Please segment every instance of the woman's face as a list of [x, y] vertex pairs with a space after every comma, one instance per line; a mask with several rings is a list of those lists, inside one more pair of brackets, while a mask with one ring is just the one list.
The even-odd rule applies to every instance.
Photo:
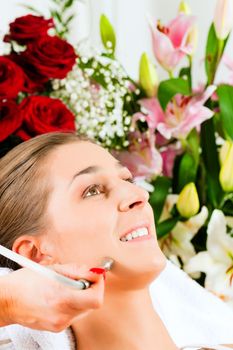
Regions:
[[[129, 170], [121, 165], [111, 154], [101, 147], [86, 141], [59, 146], [51, 155], [48, 161], [50, 180], [53, 187], [48, 207], [48, 217], [51, 224], [49, 231], [45, 238], [44, 243], [55, 261], [60, 263], [75, 262], [81, 265], [86, 265], [90, 267], [99, 265], [103, 257], [110, 257], [115, 260], [114, 271], [119, 274], [139, 276], [146, 272], [151, 273], [153, 278], [165, 267], [165, 258], [157, 244], [154, 221], [153, 212], [148, 200], [148, 192], [131, 182], [132, 176]], [[145, 228], [140, 233], [149, 231], [149, 235], [127, 241], [123, 237], [139, 228]]]

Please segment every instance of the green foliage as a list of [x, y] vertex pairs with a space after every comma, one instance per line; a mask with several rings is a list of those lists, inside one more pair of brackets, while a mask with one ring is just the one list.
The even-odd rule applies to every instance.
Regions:
[[[80, 2], [80, 0], [50, 0], [52, 5], [49, 11], [50, 15], [48, 16], [54, 19], [55, 26], [55, 30], [57, 35], [64, 39], [67, 39], [68, 35], [70, 34], [71, 24], [73, 20], [75, 17], [75, 15], [72, 8], [73, 7], [75, 2]], [[40, 16], [44, 16], [45, 15], [34, 7], [35, 6], [21, 4], [23, 7], [27, 9], [31, 12], [35, 14]]]
[[178, 177], [178, 181], [177, 192], [179, 193], [185, 185], [191, 182], [195, 182], [196, 180], [196, 176], [198, 164], [195, 161], [194, 157], [189, 153], [184, 153], [184, 154], [181, 159], [179, 167]]
[[223, 128], [226, 135], [233, 140], [233, 86], [227, 85], [220, 85], [217, 89], [217, 93], [219, 98], [220, 114]]
[[181, 78], [176, 78], [167, 80], [161, 82], [158, 88], [158, 99], [160, 103], [163, 110], [165, 110], [167, 105], [172, 98], [177, 94], [188, 95], [190, 94], [189, 84], [188, 81]]
[[72, 21], [76, 17], [72, 8], [77, 0], [51, 0], [53, 6], [50, 10], [50, 14], [54, 19], [56, 30], [56, 34], [62, 38], [66, 40], [68, 36], [70, 33]]
[[166, 198], [168, 193], [171, 186], [171, 179], [167, 177], [163, 176], [161, 176], [156, 178], [156, 180], [152, 182], [152, 184], [155, 188], [153, 192], [150, 196], [150, 200], [149, 201], [154, 211], [154, 213], [155, 221], [158, 222], [161, 215]]
[[163, 237], [169, 233], [171, 232], [171, 231], [175, 226], [180, 219], [180, 217], [173, 217], [163, 221], [156, 225], [156, 231], [158, 240], [159, 239]]
[[215, 136], [215, 131], [214, 126], [213, 119], [209, 119], [202, 124], [201, 129], [201, 138], [202, 154], [204, 165], [206, 171], [207, 191], [208, 198], [210, 203], [214, 208], [218, 208], [222, 197], [222, 190], [219, 181], [219, 174], [220, 168], [218, 156], [216, 143]]
[[206, 47], [205, 62], [205, 67], [207, 78], [208, 85], [213, 83], [218, 66], [228, 40], [229, 36], [223, 41], [218, 40], [213, 23], [212, 24], [209, 30]]
[[207, 76], [207, 79], [209, 84], [213, 82], [215, 74], [216, 68], [216, 62], [218, 51], [218, 41], [215, 30], [214, 25], [212, 24], [209, 30], [206, 48], [205, 63], [205, 68]]
[[186, 153], [183, 154], [180, 158], [180, 160], [179, 165], [177, 169], [178, 173], [177, 179], [177, 183], [175, 191], [179, 193], [185, 185], [191, 182], [196, 182], [198, 167], [200, 158], [199, 143], [199, 137], [196, 129], [193, 129], [188, 136], [186, 142]]
[[111, 55], [113, 56], [115, 51], [116, 43], [116, 36], [113, 27], [107, 17], [103, 14], [102, 14], [100, 18], [100, 31], [102, 42], [104, 46], [110, 54], [111, 57]]

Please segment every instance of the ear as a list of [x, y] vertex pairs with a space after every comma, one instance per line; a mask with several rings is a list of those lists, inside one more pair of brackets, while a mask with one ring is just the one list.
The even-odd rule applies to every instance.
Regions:
[[52, 264], [55, 263], [55, 262], [52, 256], [50, 256], [47, 252], [45, 253], [42, 252], [41, 245], [38, 236], [23, 235], [16, 239], [13, 245], [12, 250], [17, 253], [29, 259], [41, 264], [46, 265]]

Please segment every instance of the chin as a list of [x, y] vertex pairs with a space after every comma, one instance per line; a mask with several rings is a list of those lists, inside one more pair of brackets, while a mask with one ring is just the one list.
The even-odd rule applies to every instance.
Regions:
[[162, 252], [161, 250], [159, 256], [160, 257], [156, 256], [154, 259], [152, 263], [152, 264], [154, 268], [154, 272], [155, 270], [156, 275], [154, 279], [159, 276], [161, 272], [165, 269], [167, 262], [167, 260], [165, 256]]
[[154, 247], [153, 253], [151, 252], [138, 252], [138, 254], [130, 255], [115, 259], [115, 263], [112, 272], [109, 274], [107, 279], [110, 284], [114, 285], [114, 288], [118, 288], [122, 290], [135, 290], [145, 288], [149, 286], [160, 274], [164, 269], [166, 265], [166, 257], [162, 252], [159, 247]]
[[157, 249], [156, 249], [155, 253], [151, 259], [149, 257], [142, 262], [141, 267], [140, 271], [139, 269], [140, 275], [144, 276], [145, 281], [149, 284], [155, 280], [161, 273], [165, 268], [166, 266], [166, 257], [159, 248]]

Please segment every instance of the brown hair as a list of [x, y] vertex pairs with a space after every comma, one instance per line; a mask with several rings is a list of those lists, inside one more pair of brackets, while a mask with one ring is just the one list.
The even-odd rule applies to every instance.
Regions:
[[[45, 231], [46, 221], [46, 217], [45, 213], [51, 188], [45, 174], [46, 172], [46, 160], [49, 154], [58, 147], [65, 144], [83, 141], [88, 141], [94, 143], [94, 141], [83, 135], [77, 135], [73, 133], [63, 133], [56, 132], [41, 135], [22, 143], [14, 148], [5, 156], [0, 161], [0, 244], [10, 249], [17, 238], [25, 234], [36, 234], [43, 229]], [[17, 270], [20, 266], [0, 255], [0, 267], [8, 267]]]

